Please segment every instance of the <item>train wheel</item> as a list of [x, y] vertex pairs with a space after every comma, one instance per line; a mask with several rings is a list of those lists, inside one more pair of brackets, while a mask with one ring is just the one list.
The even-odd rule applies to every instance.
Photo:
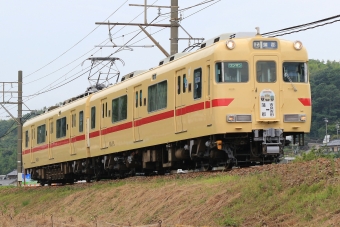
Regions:
[[40, 181], [40, 186], [44, 186], [45, 184], [45, 182], [44, 181]]

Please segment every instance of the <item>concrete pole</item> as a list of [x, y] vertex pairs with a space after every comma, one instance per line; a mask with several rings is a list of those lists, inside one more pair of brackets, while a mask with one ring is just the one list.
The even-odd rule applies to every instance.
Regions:
[[18, 119], [17, 117], [18, 123], [18, 129], [17, 131], [18, 135], [17, 148], [17, 164], [18, 182], [18, 186], [21, 186], [22, 176], [22, 135], [23, 137], [22, 128], [22, 71], [18, 71]]
[[172, 55], [178, 53], [178, 25], [177, 27], [178, 21], [178, 0], [171, 0], [171, 17], [170, 19], [172, 27], [171, 26], [170, 43], [170, 55]]
[[147, 24], [147, 0], [145, 0], [144, 3], [144, 23]]

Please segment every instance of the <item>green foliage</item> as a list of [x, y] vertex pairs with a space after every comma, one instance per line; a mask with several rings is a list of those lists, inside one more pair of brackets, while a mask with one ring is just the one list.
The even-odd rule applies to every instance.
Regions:
[[311, 88], [312, 104], [312, 120], [311, 133], [310, 137], [316, 139], [323, 139], [326, 133], [325, 130], [325, 125], [324, 118], [328, 118], [329, 122], [328, 127], [328, 134], [332, 135], [336, 135], [336, 123], [340, 118], [340, 63], [335, 61], [327, 61], [327, 62], [316, 60], [309, 60], [309, 67]]
[[336, 156], [332, 153], [328, 153], [326, 149], [327, 148], [321, 148], [317, 149], [313, 148], [309, 151], [305, 152], [301, 154], [301, 156], [296, 157], [295, 162], [308, 161], [315, 160], [319, 158], [327, 158], [334, 159], [335, 157]]

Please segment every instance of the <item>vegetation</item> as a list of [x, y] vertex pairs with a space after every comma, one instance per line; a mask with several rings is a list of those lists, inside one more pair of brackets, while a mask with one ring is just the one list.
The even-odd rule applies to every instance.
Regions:
[[[177, 224], [199, 226], [330, 226], [334, 223], [338, 223], [340, 188], [338, 181], [340, 161], [332, 159], [319, 158], [311, 161], [304, 161], [282, 165], [270, 165], [254, 168], [234, 170], [229, 172], [210, 174], [198, 173], [192, 176], [186, 175], [166, 176], [151, 178], [131, 178], [123, 180], [59, 187], [18, 188], [12, 187], [6, 187], [0, 188], [0, 213], [12, 217], [10, 221], [17, 221], [15, 224], [20, 226], [20, 220], [38, 220], [51, 215], [59, 222], [72, 219], [86, 223], [93, 221], [95, 216], [99, 226], [104, 223], [111, 223], [115, 224], [128, 223], [132, 225], [153, 224], [162, 219], [165, 226], [173, 226]], [[9, 226], [14, 223], [10, 222]]]

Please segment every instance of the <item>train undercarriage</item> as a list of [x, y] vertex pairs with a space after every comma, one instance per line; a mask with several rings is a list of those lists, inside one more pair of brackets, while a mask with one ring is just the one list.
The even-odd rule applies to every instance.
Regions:
[[[31, 174], [31, 178], [38, 181], [42, 185], [56, 183], [67, 184], [72, 184], [77, 181], [82, 180], [89, 182], [93, 180], [110, 179], [118, 179], [138, 175], [160, 175], [180, 170], [205, 171], [216, 169], [221, 169], [225, 170], [230, 169], [234, 166], [245, 167], [260, 164], [265, 164], [276, 163], [283, 155], [283, 147], [289, 143], [281, 129], [271, 129], [264, 130], [255, 130], [251, 133], [246, 133], [220, 134], [202, 137], [144, 148], [83, 159], [27, 169], [25, 174]], [[303, 143], [303, 133], [293, 133], [294, 142]]]

